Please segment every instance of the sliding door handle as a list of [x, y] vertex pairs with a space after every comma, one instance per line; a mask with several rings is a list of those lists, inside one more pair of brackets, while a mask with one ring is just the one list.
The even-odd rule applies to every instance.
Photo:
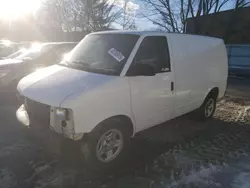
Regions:
[[171, 82], [171, 91], [174, 91], [174, 82]]

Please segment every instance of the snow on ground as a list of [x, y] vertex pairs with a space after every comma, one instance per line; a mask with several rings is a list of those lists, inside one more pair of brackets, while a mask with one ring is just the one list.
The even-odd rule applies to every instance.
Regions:
[[17, 183], [15, 179], [15, 175], [12, 173], [7, 169], [0, 169], [0, 188], [12, 188], [17, 187]]

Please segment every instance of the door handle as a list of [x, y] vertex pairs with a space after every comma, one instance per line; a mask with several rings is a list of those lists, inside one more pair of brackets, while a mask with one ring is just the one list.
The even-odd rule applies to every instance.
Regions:
[[174, 91], [174, 82], [171, 82], [171, 91]]

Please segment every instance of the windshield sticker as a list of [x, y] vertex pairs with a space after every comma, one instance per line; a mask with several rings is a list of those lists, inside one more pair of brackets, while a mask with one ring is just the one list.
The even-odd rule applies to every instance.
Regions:
[[111, 48], [108, 52], [109, 54], [119, 62], [120, 62], [125, 58], [123, 54], [114, 48]]

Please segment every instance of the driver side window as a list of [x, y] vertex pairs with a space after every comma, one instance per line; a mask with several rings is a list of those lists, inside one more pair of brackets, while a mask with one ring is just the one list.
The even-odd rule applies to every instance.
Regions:
[[167, 40], [165, 36], [152, 36], [148, 37], [145, 37], [142, 42], [127, 73], [128, 76], [132, 76], [143, 75], [143, 73], [139, 71], [144, 71], [143, 68], [148, 67], [154, 71], [154, 73], [169, 72], [170, 70], [170, 60], [168, 47]]

